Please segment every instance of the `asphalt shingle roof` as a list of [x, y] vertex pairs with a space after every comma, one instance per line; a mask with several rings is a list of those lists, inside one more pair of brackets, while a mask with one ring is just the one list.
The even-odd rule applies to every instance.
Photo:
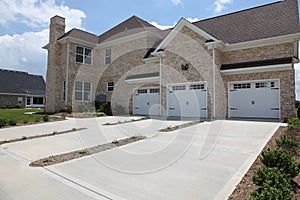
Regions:
[[11, 94], [9, 93], [18, 94], [22, 94], [37, 95], [44, 96], [45, 94], [45, 89], [46, 85], [44, 80], [42, 76], [29, 74], [25, 72], [13, 71], [0, 69], [0, 93]]

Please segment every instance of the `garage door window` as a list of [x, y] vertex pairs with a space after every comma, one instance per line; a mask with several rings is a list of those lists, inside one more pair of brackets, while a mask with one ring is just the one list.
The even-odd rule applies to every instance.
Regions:
[[256, 83], [256, 88], [267, 88], [268, 86], [268, 82], [259, 82], [261, 83]]
[[138, 90], [137, 91], [138, 94], [143, 94], [147, 93], [147, 89], [140, 89]]
[[172, 89], [173, 91], [184, 90], [186, 89], [186, 86], [184, 85], [180, 85], [182, 86], [173, 86]]
[[153, 89], [150, 89], [150, 93], [159, 93], [159, 89], [157, 88]]
[[235, 89], [247, 89], [251, 88], [251, 83], [243, 83], [241, 84], [234, 84], [233, 87]]
[[204, 84], [192, 84], [194, 85], [190, 85], [190, 90], [203, 90], [204, 88]]

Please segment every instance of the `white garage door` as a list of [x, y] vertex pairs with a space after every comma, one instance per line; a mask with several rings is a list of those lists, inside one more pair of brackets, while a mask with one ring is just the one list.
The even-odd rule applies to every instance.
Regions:
[[256, 118], [276, 118], [276, 119], [280, 118], [280, 88], [279, 81], [256, 81], [258, 82], [229, 83], [229, 96], [228, 94], [229, 111], [228, 112], [229, 118], [237, 117]]
[[159, 107], [160, 101], [160, 95], [159, 88], [143, 88], [135, 91], [134, 98], [134, 114], [137, 115], [147, 115], [145, 116], [152, 115], [159, 115], [160, 113], [160, 105]]
[[168, 87], [167, 102], [168, 112], [168, 116], [185, 117], [192, 117], [207, 118], [207, 84], [205, 83], [194, 83], [190, 84], [183, 84], [169, 85]]

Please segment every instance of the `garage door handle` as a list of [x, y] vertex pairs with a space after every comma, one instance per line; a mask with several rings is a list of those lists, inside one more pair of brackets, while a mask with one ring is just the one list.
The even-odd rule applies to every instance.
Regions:
[[271, 108], [271, 110], [277, 110], [278, 112], [279, 108]]
[[279, 88], [271, 88], [271, 90], [279, 90]]
[[238, 110], [238, 108], [230, 108], [230, 110]]
[[175, 110], [175, 108], [169, 108], [169, 110]]
[[201, 90], [201, 92], [206, 92], [208, 90]]
[[135, 109], [140, 109], [136, 107]]
[[201, 108], [201, 110], [207, 110], [207, 108]]
[[230, 90], [230, 92], [233, 92], [238, 90]]

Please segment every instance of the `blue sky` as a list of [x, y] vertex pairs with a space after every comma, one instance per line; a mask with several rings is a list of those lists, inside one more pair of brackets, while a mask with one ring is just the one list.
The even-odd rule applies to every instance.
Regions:
[[[136, 15], [153, 24], [161, 28], [166, 28], [174, 25], [181, 17], [188, 18], [191, 22], [245, 9], [270, 3], [277, 1], [272, 0], [253, 0], [249, 1], [241, 0], [207, 0], [203, 1], [199, 0], [149, 0], [147, 1], [137, 0], [50, 0], [0, 0], [0, 68], [24, 71], [45, 76], [46, 72], [47, 52], [40, 47], [47, 44], [49, 31], [48, 28], [50, 18], [55, 15], [60, 15], [66, 18], [67, 24], [67, 30], [76, 27], [98, 35], [104, 32], [133, 15]], [[297, 76], [296, 76], [298, 99], [300, 99], [300, 69], [297, 65]]]

